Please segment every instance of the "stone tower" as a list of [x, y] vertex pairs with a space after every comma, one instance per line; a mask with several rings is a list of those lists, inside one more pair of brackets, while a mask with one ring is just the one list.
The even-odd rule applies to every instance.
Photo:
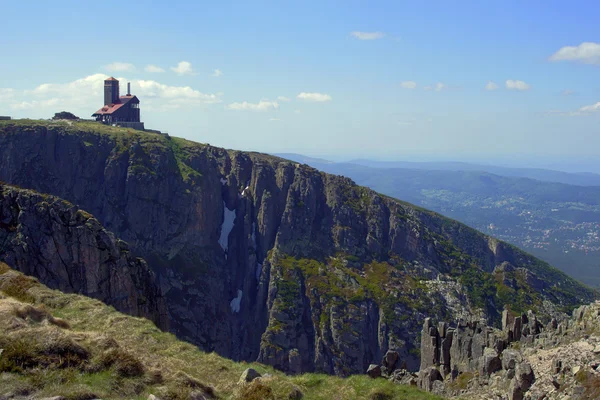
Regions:
[[119, 102], [119, 81], [112, 77], [110, 77], [104, 81], [104, 104], [107, 105], [114, 104]]

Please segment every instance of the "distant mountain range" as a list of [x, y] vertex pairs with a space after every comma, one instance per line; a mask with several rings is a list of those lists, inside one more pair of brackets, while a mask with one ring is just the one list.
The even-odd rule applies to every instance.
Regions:
[[545, 169], [513, 168], [456, 162], [383, 162], [357, 159], [347, 163], [336, 163], [295, 154], [285, 154], [287, 158], [310, 165], [326, 172], [350, 177], [358, 183], [390, 196], [434, 210], [465, 223], [481, 231], [512, 243], [556, 266], [574, 277], [594, 286], [600, 286], [600, 175], [592, 173], [570, 173]]
[[338, 163], [320, 158], [316, 158], [294, 153], [278, 153], [274, 155], [310, 165], [311, 163], [324, 164], [334, 164], [357, 165], [381, 169], [410, 169], [425, 170], [448, 171], [468, 171], [485, 172], [501, 176], [527, 178], [548, 182], [553, 182], [584, 186], [600, 186], [600, 174], [589, 172], [567, 172], [556, 170], [537, 168], [520, 168], [452, 161], [444, 162], [424, 162], [402, 161], [379, 161], [364, 159], [356, 159], [346, 162]]

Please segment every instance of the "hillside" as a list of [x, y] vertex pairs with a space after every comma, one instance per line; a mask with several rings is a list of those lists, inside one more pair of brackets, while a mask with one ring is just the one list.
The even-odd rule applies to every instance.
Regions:
[[600, 286], [600, 277], [598, 270], [600, 263], [600, 186], [585, 186], [498, 175], [480, 171], [431, 170], [413, 168], [376, 168], [360, 165], [306, 160], [308, 164], [325, 172], [347, 176], [361, 184], [393, 197], [401, 198], [426, 208], [434, 210], [493, 236], [511, 243], [552, 264], [575, 278], [595, 286]]
[[[410, 369], [418, 369], [419, 359], [418, 333], [426, 316], [438, 319], [481, 318], [498, 325], [504, 306], [520, 312], [532, 307], [543, 318], [592, 301], [597, 294], [545, 263], [509, 245], [432, 212], [378, 194], [343, 177], [331, 175], [277, 157], [223, 149], [166, 136], [86, 123], [27, 121], [0, 122], [0, 180], [4, 181], [2, 202], [9, 204], [2, 216], [0, 242], [14, 249], [0, 256], [10, 266], [31, 273], [55, 289], [66, 279], [39, 272], [59, 268], [80, 270], [79, 276], [95, 277], [94, 263], [78, 257], [63, 258], [63, 248], [74, 248], [71, 236], [58, 236], [52, 231], [65, 229], [59, 224], [43, 224], [41, 231], [59, 241], [38, 250], [23, 243], [31, 229], [27, 222], [38, 218], [35, 211], [41, 208], [51, 217], [74, 207], [82, 210], [128, 246], [121, 252], [144, 259], [151, 274], [142, 286], [156, 295], [139, 299], [136, 304], [154, 302], [158, 307], [150, 317], [159, 322], [164, 314], [167, 328], [181, 339], [234, 360], [258, 361], [290, 373], [321, 372], [345, 376], [364, 372], [371, 362], [380, 360], [387, 350], [397, 350]], [[18, 263], [19, 248], [31, 249], [44, 268], [27, 269], [27, 262]], [[16, 185], [54, 196], [49, 202], [10, 185]], [[47, 262], [58, 252], [63, 264]], [[25, 206], [12, 198], [30, 198]], [[72, 283], [64, 290], [83, 291]], [[110, 297], [102, 299], [111, 304], [119, 299]], [[164, 301], [166, 313], [159, 311]], [[98, 293], [84, 292], [98, 298]]]
[[[437, 397], [407, 386], [402, 386], [383, 380], [372, 380], [365, 375], [344, 379], [324, 375], [310, 374], [291, 377], [264, 365], [256, 364], [236, 363], [212, 353], [204, 353], [188, 343], [179, 341], [171, 334], [162, 332], [150, 321], [121, 314], [103, 303], [80, 295], [68, 294], [46, 288], [34, 279], [21, 274], [0, 263], [0, 346], [3, 350], [0, 355], [0, 398], [36, 398], [63, 396], [68, 400], [100, 398], [105, 399], [145, 399], [152, 394], [164, 400], [207, 399], [280, 399], [284, 398], [327, 399], [437, 399]], [[238, 383], [243, 372], [250, 366], [264, 377], [245, 385]]]

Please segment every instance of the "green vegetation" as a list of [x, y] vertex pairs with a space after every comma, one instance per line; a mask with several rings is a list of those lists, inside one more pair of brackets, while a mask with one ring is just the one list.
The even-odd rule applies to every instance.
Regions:
[[473, 372], [462, 372], [451, 385], [454, 389], [463, 390], [467, 389], [468, 388], [468, 384], [474, 377], [475, 376]]
[[[151, 393], [168, 400], [186, 400], [191, 392], [199, 392], [210, 398], [229, 399], [286, 399], [292, 391], [301, 391], [306, 399], [422, 399], [431, 400], [439, 398], [410, 387], [397, 385], [383, 379], [372, 380], [365, 375], [342, 378], [317, 374], [288, 376], [267, 366], [255, 363], [237, 363], [212, 353], [204, 353], [188, 343], [179, 341], [171, 334], [162, 332], [147, 320], [124, 315], [96, 300], [73, 294], [66, 294], [51, 290], [0, 263], [0, 348], [5, 349], [0, 358], [0, 385], [3, 391], [25, 396], [45, 397], [61, 395], [68, 399], [89, 399], [99, 397], [105, 399], [145, 399]], [[248, 367], [254, 368], [262, 374], [269, 373], [267, 377], [248, 385], [238, 385], [239, 376]], [[8, 295], [11, 291], [20, 297], [31, 301], [31, 305]]]
[[69, 120], [79, 120], [79, 117], [78, 117], [71, 113], [66, 111], [62, 111], [62, 112], [55, 113], [55, 114], [52, 118], [52, 120], [62, 120], [60, 119]]
[[203, 176], [202, 174], [194, 169], [188, 165], [189, 156], [187, 148], [193, 143], [188, 141], [184, 139], [172, 137], [167, 142], [174, 155], [181, 174], [184, 180], [185, 181], [194, 183]]
[[332, 306], [351, 307], [355, 304], [370, 299], [374, 300], [383, 311], [384, 319], [388, 322], [393, 322], [397, 317], [394, 310], [397, 304], [402, 304], [412, 312], [417, 311], [430, 311], [432, 307], [431, 298], [427, 287], [416, 278], [406, 273], [403, 269], [403, 264], [393, 265], [387, 262], [370, 262], [357, 269], [349, 266], [349, 258], [356, 264], [356, 257], [347, 257], [341, 253], [336, 257], [331, 257], [326, 263], [311, 259], [299, 259], [288, 256], [278, 257], [275, 266], [283, 269], [282, 280], [278, 281], [279, 290], [278, 295], [281, 299], [281, 306], [287, 309], [294, 305], [293, 300], [300, 296], [298, 280], [304, 278], [307, 289], [306, 293], [313, 304], [313, 310], [322, 310], [319, 319], [321, 327], [329, 324], [329, 311]]
[[[152, 168], [151, 154], [166, 154], [170, 151], [175, 161], [174, 168], [177, 168], [183, 180], [194, 185], [203, 175], [189, 166], [189, 161], [192, 151], [203, 147], [203, 145], [174, 137], [168, 137], [154, 133], [150, 133], [127, 128], [114, 127], [93, 121], [71, 120], [58, 120], [54, 121], [38, 120], [22, 120], [0, 121], [0, 129], [7, 134], [44, 128], [50, 130], [56, 130], [66, 135], [77, 135], [82, 136], [84, 146], [89, 151], [94, 151], [94, 147], [108, 140], [112, 143], [113, 147], [112, 157], [116, 159], [125, 156], [130, 157], [130, 166], [136, 174], [156, 175]], [[140, 148], [134, 149], [134, 144], [139, 144]]]

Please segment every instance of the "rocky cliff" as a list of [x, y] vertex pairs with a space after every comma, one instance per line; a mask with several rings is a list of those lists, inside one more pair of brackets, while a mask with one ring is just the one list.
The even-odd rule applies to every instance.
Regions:
[[35, 276], [51, 287], [66, 292], [83, 294], [96, 298], [113, 306], [118, 310], [132, 315], [146, 317], [152, 320], [161, 328], [168, 328], [167, 308], [153, 273], [143, 259], [131, 256], [128, 244], [117, 238], [88, 213], [59, 198], [0, 184], [0, 260], [27, 274]]
[[[512, 247], [434, 213], [380, 195], [345, 178], [322, 173], [307, 166], [263, 154], [232, 151], [165, 136], [108, 127], [94, 123], [13, 121], [0, 123], [0, 180], [64, 198], [95, 216], [110, 231], [128, 243], [131, 254], [145, 258], [167, 303], [169, 328], [181, 338], [236, 360], [258, 360], [288, 372], [319, 371], [343, 375], [362, 372], [389, 349], [397, 350], [409, 369], [418, 369], [420, 357], [418, 333], [426, 316], [447, 320], [474, 315], [497, 325], [504, 305], [518, 311], [532, 307], [542, 315], [571, 310], [575, 305], [593, 300], [595, 293], [544, 263]], [[45, 280], [51, 278], [36, 271], [27, 271]]]

